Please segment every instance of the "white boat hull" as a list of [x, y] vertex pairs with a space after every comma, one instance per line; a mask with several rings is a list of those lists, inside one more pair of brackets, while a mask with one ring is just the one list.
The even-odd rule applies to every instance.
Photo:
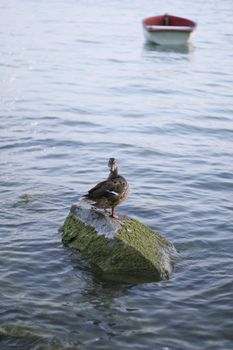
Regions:
[[162, 31], [157, 30], [155, 31], [148, 31], [145, 27], [144, 30], [144, 34], [146, 41], [154, 43], [158, 45], [185, 45], [190, 39], [192, 32], [188, 31], [181, 31], [177, 30], [173, 31], [171, 30], [167, 30], [167, 31], [163, 29]]

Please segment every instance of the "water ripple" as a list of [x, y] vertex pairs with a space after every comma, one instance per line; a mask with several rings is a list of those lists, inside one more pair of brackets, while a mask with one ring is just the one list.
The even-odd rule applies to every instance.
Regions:
[[[186, 16], [198, 21], [198, 28], [191, 44], [185, 47], [173, 48], [145, 44], [142, 35], [141, 19], [151, 14], [150, 3], [134, 2], [134, 12], [130, 2], [100, 1], [96, 7], [91, 1], [73, 1], [33, 2], [22, 0], [2, 3], [0, 28], [1, 44], [1, 64], [0, 176], [1, 198], [0, 225], [0, 349], [84, 349], [128, 349], [191, 350], [208, 349], [215, 350], [232, 348], [232, 182], [233, 178], [232, 155], [232, 48], [231, 1], [203, 1], [198, 0], [188, 9], [181, 0], [170, 6], [169, 12]], [[62, 245], [59, 230], [72, 204], [91, 187], [108, 176], [107, 161], [108, 157], [117, 157], [121, 173], [128, 178], [131, 190], [129, 198], [117, 210], [139, 219], [171, 240], [180, 253], [170, 280], [157, 283], [134, 285], [115, 284], [100, 280], [79, 256]], [[160, 4], [160, 13], [167, 12], [167, 5]]]

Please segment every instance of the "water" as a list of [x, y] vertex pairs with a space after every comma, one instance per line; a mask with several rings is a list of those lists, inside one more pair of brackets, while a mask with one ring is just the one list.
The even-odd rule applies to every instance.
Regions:
[[[191, 2], [181, 0], [161, 2], [101, 0], [97, 2], [70, 0], [32, 1], [1, 0], [0, 41], [1, 45], [0, 68], [1, 93], [0, 144], [0, 182], [1, 186], [0, 239], [0, 349], [49, 350], [60, 349], [160, 349], [167, 350], [232, 349], [233, 304], [232, 261], [233, 120], [232, 66], [233, 54], [232, 1], [211, 0]], [[181, 254], [169, 281], [134, 285], [116, 284], [102, 281], [92, 274], [85, 262], [62, 245], [59, 230], [73, 203], [92, 186], [108, 175], [107, 160], [114, 155], [118, 160], [121, 171], [129, 181], [131, 189], [130, 197], [118, 210], [141, 220], [173, 242]], [[198, 21], [198, 29], [191, 45], [187, 48], [165, 49], [145, 44], [142, 34], [141, 20], [148, 16], [166, 12], [187, 17]]]

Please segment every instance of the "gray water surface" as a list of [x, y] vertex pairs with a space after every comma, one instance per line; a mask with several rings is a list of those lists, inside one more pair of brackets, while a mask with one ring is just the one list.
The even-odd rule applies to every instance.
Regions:
[[[120, 349], [169, 350], [232, 349], [233, 307], [232, 257], [233, 125], [233, 28], [232, 23], [233, 1], [167, 1], [162, 6], [160, 1], [126, 1], [30, 0], [2, 0], [0, 6], [1, 13], [0, 30], [0, 184], [1, 188], [0, 235], [0, 349], [46, 350], [75, 349]], [[91, 187], [108, 175], [107, 163], [108, 157], [117, 157], [122, 174], [128, 179], [131, 189], [130, 198], [119, 207], [118, 211], [139, 219], [159, 232], [175, 244], [180, 256], [170, 280], [161, 282], [134, 285], [116, 284], [99, 280], [89, 269], [85, 262], [62, 245], [59, 230], [72, 205]], [[178, 48], [163, 48], [145, 44], [142, 34], [141, 19], [165, 12], [186, 17], [198, 21], [198, 29], [190, 46]]]

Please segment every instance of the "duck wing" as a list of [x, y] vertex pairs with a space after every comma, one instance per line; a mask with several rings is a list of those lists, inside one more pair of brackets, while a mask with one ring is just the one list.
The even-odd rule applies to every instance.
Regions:
[[89, 190], [87, 195], [86, 196], [87, 198], [95, 200], [100, 198], [103, 197], [111, 199], [117, 198], [123, 193], [127, 190], [128, 186], [127, 182], [122, 176], [118, 176], [117, 178], [111, 179], [106, 180], [99, 183], [96, 186]]

